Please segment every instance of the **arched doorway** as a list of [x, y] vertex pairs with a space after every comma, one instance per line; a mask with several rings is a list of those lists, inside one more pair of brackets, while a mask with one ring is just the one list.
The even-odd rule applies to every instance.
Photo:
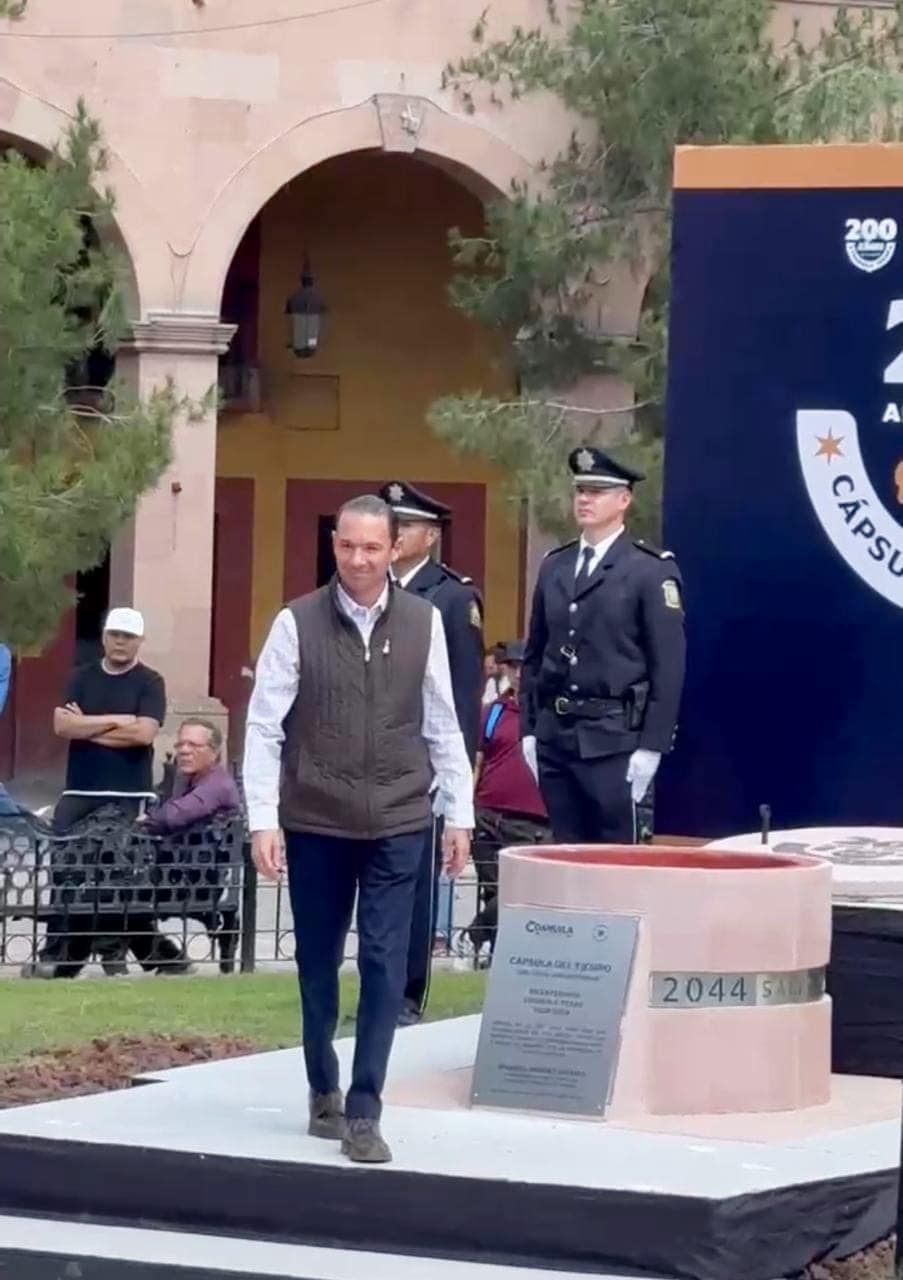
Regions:
[[[454, 269], [448, 239], [452, 227], [469, 236], [483, 234], [485, 209], [471, 182], [422, 156], [364, 150], [326, 160], [292, 180], [271, 198], [250, 225], [233, 260], [223, 296], [222, 319], [239, 326], [224, 372], [217, 461], [218, 475], [212, 690], [239, 718], [249, 687], [247, 672], [274, 612], [285, 599], [316, 586], [326, 571], [325, 532], [338, 501], [399, 477], [432, 490], [453, 508], [448, 557], [454, 567], [473, 576], [487, 592], [489, 631], [503, 635], [516, 630], [522, 545], [493, 471], [484, 461], [457, 456], [433, 435], [425, 419], [429, 405], [442, 395], [475, 388], [504, 396], [512, 380], [493, 337], [451, 307], [447, 291]], [[284, 311], [306, 258], [328, 309], [320, 346], [314, 358], [300, 361], [288, 348]]]

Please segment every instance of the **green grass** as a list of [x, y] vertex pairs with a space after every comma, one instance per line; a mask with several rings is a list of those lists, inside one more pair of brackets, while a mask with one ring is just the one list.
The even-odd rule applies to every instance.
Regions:
[[[115, 1035], [230, 1035], [247, 1037], [264, 1049], [295, 1045], [299, 1039], [299, 1002], [297, 980], [292, 973], [224, 977], [161, 978], [132, 981], [101, 979], [47, 982], [0, 979], [0, 1063], [9, 1063], [28, 1053], [76, 1045]], [[481, 973], [434, 972], [428, 1014], [433, 1020], [477, 1012], [482, 1004], [486, 976]], [[357, 995], [357, 978], [343, 975], [340, 1034], [351, 1034]]]

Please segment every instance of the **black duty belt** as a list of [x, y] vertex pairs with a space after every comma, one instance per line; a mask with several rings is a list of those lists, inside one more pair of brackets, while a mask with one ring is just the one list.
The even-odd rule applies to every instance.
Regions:
[[588, 718], [597, 718], [613, 710], [625, 711], [625, 703], [623, 699], [594, 697], [572, 698], [565, 696], [558, 696], [548, 704], [557, 715]]

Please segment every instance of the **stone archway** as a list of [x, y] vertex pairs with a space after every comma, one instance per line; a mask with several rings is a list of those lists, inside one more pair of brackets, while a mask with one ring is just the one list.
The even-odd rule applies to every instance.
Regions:
[[[485, 235], [485, 200], [500, 191], [472, 171], [463, 182], [461, 166], [421, 147], [359, 147], [325, 159], [280, 185], [258, 213], [234, 258], [223, 300], [223, 318], [239, 326], [232, 357], [238, 390], [221, 402], [217, 471], [223, 489], [215, 561], [228, 567], [228, 592], [217, 579], [214, 615], [215, 691], [241, 689], [241, 677], [283, 598], [318, 585], [331, 569], [322, 555], [335, 485], [372, 487], [403, 474], [433, 493], [447, 483], [452, 517], [445, 549], [456, 568], [481, 582], [492, 579], [492, 624], [501, 635], [518, 626], [519, 538], [510, 536], [509, 507], [489, 463], [457, 456], [426, 426], [428, 406], [444, 394], [477, 386], [500, 396], [512, 390], [509, 374], [492, 338], [448, 303], [448, 283], [455, 270], [447, 244], [450, 227], [467, 236]], [[329, 309], [316, 359], [298, 362], [286, 345], [284, 306], [303, 260], [308, 260]], [[307, 512], [303, 538], [295, 537], [300, 510]], [[239, 582], [236, 546], [247, 550]], [[225, 491], [246, 484], [247, 495]]]
[[297, 123], [248, 160], [219, 193], [208, 210], [188, 264], [182, 290], [181, 309], [202, 314], [217, 314], [228, 269], [245, 231], [262, 208], [288, 182], [325, 161], [354, 152], [380, 151], [406, 153], [443, 169], [484, 201], [509, 194], [513, 182], [534, 176], [536, 166], [501, 137], [480, 124], [444, 110], [428, 99], [395, 95], [376, 95], [352, 107], [338, 109]]
[[[138, 319], [148, 307], [171, 295], [172, 289], [165, 232], [147, 194], [136, 177], [115, 151], [105, 144], [108, 156], [108, 169], [100, 177], [99, 185], [114, 189], [116, 200], [112, 237], [128, 266], [126, 281], [128, 311], [130, 318]], [[4, 91], [0, 96], [0, 141], [38, 159], [47, 156], [60, 141], [73, 118], [72, 114], [21, 89], [3, 86]]]

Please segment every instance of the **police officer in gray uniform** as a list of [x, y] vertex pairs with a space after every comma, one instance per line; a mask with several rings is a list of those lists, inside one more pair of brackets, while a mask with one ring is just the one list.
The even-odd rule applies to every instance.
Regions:
[[636, 806], [647, 793], [662, 757], [673, 745], [684, 675], [685, 655], [681, 576], [672, 554], [630, 537], [623, 527], [635, 484], [644, 477], [593, 446], [583, 446], [572, 451], [568, 462], [574, 478], [574, 514], [581, 536], [546, 555], [538, 575], [522, 676], [521, 707], [524, 755], [537, 775], [556, 840], [571, 843], [636, 841]]

